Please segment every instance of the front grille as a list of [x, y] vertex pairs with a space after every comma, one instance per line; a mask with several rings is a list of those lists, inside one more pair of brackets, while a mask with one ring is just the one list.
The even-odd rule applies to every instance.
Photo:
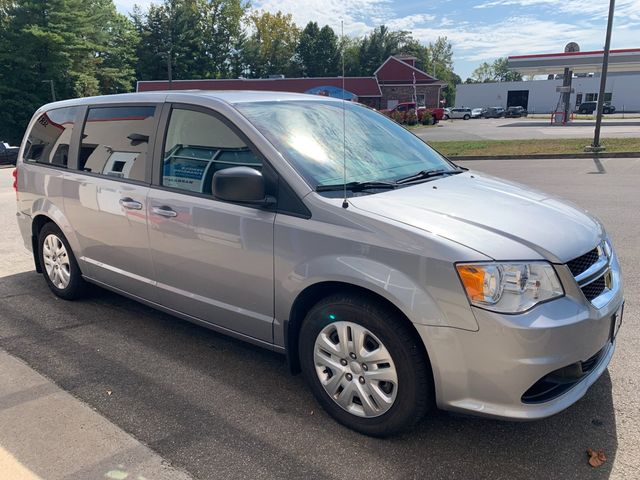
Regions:
[[546, 402], [558, 397], [569, 390], [595, 369], [606, 351], [609, 344], [608, 344], [594, 355], [585, 361], [576, 363], [559, 369], [544, 376], [533, 385], [522, 395], [521, 400], [524, 403], [533, 404]]
[[594, 264], [598, 261], [599, 257], [598, 249], [594, 247], [594, 249], [581, 256], [574, 259], [568, 262], [567, 265], [574, 277], [579, 275], [587, 270]]
[[606, 287], [605, 274], [600, 277], [594, 281], [584, 286], [580, 288], [589, 302], [594, 299], [603, 293]]

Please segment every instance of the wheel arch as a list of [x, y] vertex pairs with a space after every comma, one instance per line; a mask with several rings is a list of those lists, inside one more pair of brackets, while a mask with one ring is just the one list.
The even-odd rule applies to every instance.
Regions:
[[36, 272], [42, 273], [42, 266], [40, 262], [39, 255], [39, 249], [38, 240], [39, 234], [42, 228], [48, 223], [56, 223], [47, 215], [42, 213], [33, 217], [32, 222], [32, 233], [31, 237], [32, 249], [33, 256]]
[[428, 364], [429, 372], [433, 375], [429, 354], [414, 325], [404, 312], [391, 301], [378, 293], [364, 287], [340, 281], [322, 281], [308, 286], [297, 296], [292, 305], [288, 319], [284, 324], [285, 347], [288, 365], [292, 375], [300, 372], [299, 350], [298, 345], [300, 329], [308, 311], [322, 299], [336, 293], [357, 295], [364, 296], [394, 311], [399, 321], [403, 322], [411, 331], [422, 349]]

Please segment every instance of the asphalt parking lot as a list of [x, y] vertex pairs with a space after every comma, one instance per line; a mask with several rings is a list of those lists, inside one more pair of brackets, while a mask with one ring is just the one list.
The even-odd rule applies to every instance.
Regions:
[[[577, 120], [565, 126], [551, 125], [549, 118], [521, 118], [509, 119], [501, 118], [499, 119], [471, 119], [466, 121], [461, 119], [441, 121], [434, 127], [417, 129], [413, 132], [427, 141], [484, 140], [548, 139], [565, 138], [592, 138], [594, 129], [594, 120]], [[602, 126], [602, 138], [617, 138], [636, 137], [640, 136], [640, 119], [606, 118]]]
[[[640, 479], [640, 375], [640, 296], [640, 277], [635, 270], [640, 263], [640, 159], [569, 160], [468, 161], [464, 166], [530, 185], [571, 200], [599, 216], [606, 225], [622, 262], [627, 301], [616, 353], [610, 367], [580, 402], [554, 417], [531, 423], [502, 422], [435, 412], [413, 432], [388, 440], [371, 439], [342, 428], [321, 411], [300, 376], [289, 376], [283, 356], [216, 334], [97, 288], [83, 301], [65, 302], [50, 294], [43, 279], [33, 271], [31, 259], [23, 248], [14, 219], [15, 205], [9, 169], [0, 169], [0, 243], [4, 246], [0, 255], [0, 348], [20, 359], [161, 455], [165, 460], [198, 478], [338, 478], [521, 479]], [[587, 464], [586, 448], [604, 450], [608, 461], [596, 470]]]

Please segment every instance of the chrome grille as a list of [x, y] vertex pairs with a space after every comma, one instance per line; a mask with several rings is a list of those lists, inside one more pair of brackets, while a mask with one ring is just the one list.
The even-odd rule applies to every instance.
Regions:
[[600, 255], [597, 247], [583, 255], [572, 260], [567, 263], [567, 265], [574, 277], [579, 275], [587, 270], [594, 264], [598, 261]]
[[602, 276], [590, 283], [582, 287], [581, 289], [587, 300], [591, 301], [599, 296], [604, 292], [606, 288], [605, 275]]
[[579, 287], [588, 301], [598, 308], [600, 308], [601, 300], [605, 298], [603, 295], [611, 290], [611, 273], [609, 264], [611, 252], [609, 245], [602, 242], [592, 250], [568, 262], [567, 266], [573, 275]]

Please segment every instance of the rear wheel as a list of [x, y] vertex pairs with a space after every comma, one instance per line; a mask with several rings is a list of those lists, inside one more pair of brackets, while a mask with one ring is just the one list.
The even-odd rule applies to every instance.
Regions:
[[65, 237], [57, 226], [52, 223], [47, 223], [41, 229], [38, 237], [39, 259], [43, 272], [43, 276], [52, 292], [63, 299], [71, 300], [79, 297], [84, 293], [86, 286], [72, 251]]
[[381, 437], [393, 434], [411, 427], [423, 417], [431, 403], [432, 390], [429, 364], [419, 338], [392, 310], [363, 296], [349, 295], [334, 295], [323, 300], [311, 309], [304, 321], [300, 334], [299, 347], [302, 370], [317, 400], [330, 415], [345, 426], [364, 434]]

